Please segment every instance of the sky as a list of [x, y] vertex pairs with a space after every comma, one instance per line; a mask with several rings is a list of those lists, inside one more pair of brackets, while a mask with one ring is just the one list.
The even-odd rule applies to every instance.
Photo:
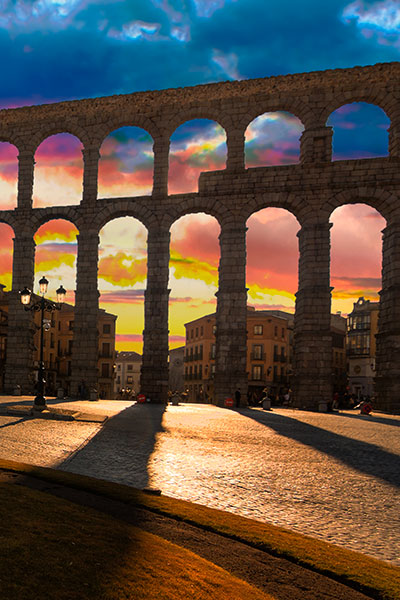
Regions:
[[[11, 107], [225, 81], [371, 64], [400, 60], [400, 0], [327, 0], [282, 0], [278, 3], [265, 0], [0, 0], [0, 52], [3, 57], [0, 108]], [[214, 218], [201, 214], [183, 217], [171, 227], [170, 294], [170, 346], [175, 347], [184, 344], [184, 323], [215, 311], [218, 285], [219, 225]], [[100, 233], [99, 262], [100, 306], [117, 315], [117, 349], [141, 351], [146, 280], [146, 230], [136, 219], [128, 217], [109, 222]], [[298, 222], [289, 212], [270, 207], [251, 216], [247, 224], [247, 270], [248, 304], [259, 309], [276, 308], [293, 311], [297, 286]], [[332, 213], [332, 312], [348, 313], [360, 295], [376, 301], [381, 283], [381, 233], [386, 221], [368, 205], [346, 205]], [[123, 127], [108, 136], [101, 147], [99, 169], [99, 198], [150, 194], [153, 169], [152, 136], [136, 127]], [[196, 191], [200, 172], [225, 168], [226, 142], [224, 129], [210, 120], [193, 120], [183, 124], [172, 134], [169, 173], [169, 194]], [[36, 151], [33, 207], [79, 203], [82, 190], [82, 142], [67, 133], [45, 139]], [[333, 127], [333, 160], [387, 156], [389, 119], [379, 107], [358, 102], [341, 107], [329, 117], [327, 124]], [[284, 112], [259, 115], [246, 130], [246, 167], [296, 164], [299, 158], [299, 139], [304, 126], [294, 115]], [[47, 223], [36, 232], [35, 280], [46, 274], [51, 295], [61, 282], [68, 291], [67, 300], [73, 304], [76, 272], [76, 230], [71, 223], [59, 220]], [[16, 207], [17, 150], [13, 145], [0, 142], [0, 210]], [[0, 282], [11, 289], [12, 232], [10, 227], [0, 223]]]

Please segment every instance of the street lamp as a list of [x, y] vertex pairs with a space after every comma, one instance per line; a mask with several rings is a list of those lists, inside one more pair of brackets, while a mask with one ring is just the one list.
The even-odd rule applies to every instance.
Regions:
[[61, 306], [65, 299], [66, 291], [62, 285], [56, 290], [57, 298], [57, 303], [45, 298], [49, 281], [43, 276], [39, 282], [40, 293], [41, 295], [39, 299], [31, 303], [31, 298], [32, 292], [26, 286], [20, 293], [21, 301], [27, 311], [41, 312], [40, 337], [40, 355], [38, 372], [37, 393], [33, 406], [36, 409], [41, 411], [46, 409], [45, 388], [43, 351], [44, 345], [44, 330], [49, 330], [50, 326], [48, 321], [44, 319], [44, 311], [52, 313], [56, 310], [60, 310]]

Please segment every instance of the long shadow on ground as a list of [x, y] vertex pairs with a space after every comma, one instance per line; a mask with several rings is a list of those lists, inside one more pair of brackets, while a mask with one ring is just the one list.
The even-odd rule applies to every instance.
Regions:
[[[376, 445], [347, 437], [301, 421], [293, 417], [272, 412], [262, 412], [255, 409], [247, 408], [239, 411], [244, 416], [251, 418], [275, 431], [279, 434], [311, 447], [338, 460], [356, 470], [380, 479], [392, 485], [400, 487], [400, 461], [399, 456], [387, 451]], [[385, 422], [379, 419], [379, 423], [386, 427]], [[343, 418], [339, 413], [337, 419]]]
[[162, 420], [166, 405], [156, 404], [149, 405], [141, 404], [135, 404], [109, 419], [98, 433], [58, 467], [63, 470], [92, 476], [141, 488], [146, 488], [149, 483], [148, 463], [154, 449], [158, 433], [163, 431]]

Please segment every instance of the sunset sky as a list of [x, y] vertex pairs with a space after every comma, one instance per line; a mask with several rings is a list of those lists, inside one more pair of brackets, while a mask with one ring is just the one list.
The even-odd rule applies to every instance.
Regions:
[[[2, 108], [163, 88], [392, 61], [400, 58], [400, 2], [391, 0], [364, 1], [331, 0], [324, 5], [318, 0], [269, 2], [265, 0], [107, 0], [5, 0], [0, 3], [0, 47], [3, 56], [0, 104]], [[146, 277], [146, 230], [136, 219], [126, 217], [108, 223], [100, 233], [99, 264], [100, 306], [117, 315], [117, 349], [141, 351]], [[187, 215], [171, 227], [170, 300], [170, 347], [184, 344], [184, 323], [215, 310], [215, 293], [218, 287], [219, 224], [208, 215]], [[258, 308], [280, 308], [293, 311], [297, 282], [298, 247], [296, 234], [299, 226], [295, 218], [284, 210], [269, 207], [250, 217], [247, 236], [249, 304]], [[333, 214], [331, 284], [334, 288], [332, 310], [348, 313], [359, 296], [377, 300], [380, 287], [382, 217], [366, 204], [340, 207]], [[136, 127], [124, 127], [112, 133], [102, 144], [99, 168], [99, 198], [150, 194], [153, 169], [152, 136]], [[224, 168], [226, 159], [225, 131], [213, 121], [195, 120], [182, 124], [171, 137], [169, 193], [196, 191], [200, 172]], [[79, 203], [82, 190], [82, 142], [67, 133], [46, 139], [37, 149], [33, 207]], [[334, 128], [333, 160], [387, 156], [389, 119], [380, 108], [360, 103], [340, 107], [327, 121]], [[253, 120], [246, 133], [246, 167], [297, 163], [302, 123], [290, 113], [268, 113]], [[73, 303], [76, 271], [76, 230], [72, 224], [61, 220], [47, 223], [36, 232], [36, 282], [44, 273], [50, 281], [49, 293], [62, 282], [69, 293], [67, 300]], [[0, 142], [0, 210], [16, 207], [17, 151], [12, 145]], [[0, 222], [0, 282], [11, 289], [12, 229]]]

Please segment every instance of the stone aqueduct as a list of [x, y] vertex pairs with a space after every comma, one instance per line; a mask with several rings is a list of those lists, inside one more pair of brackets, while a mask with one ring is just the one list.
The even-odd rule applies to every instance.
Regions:
[[[216, 351], [215, 402], [220, 403], [239, 386], [244, 395], [247, 388], [246, 359], [246, 221], [252, 213], [269, 206], [285, 208], [295, 215], [301, 226], [299, 233], [299, 280], [296, 298], [293, 389], [296, 406], [317, 409], [320, 401], [331, 399], [330, 266], [330, 215], [339, 205], [363, 202], [377, 209], [386, 220], [383, 241], [382, 284], [376, 363], [377, 406], [384, 410], [400, 413], [400, 62], [372, 66], [203, 85], [190, 88], [163, 90], [5, 110], [0, 111], [0, 139], [18, 147], [18, 203], [16, 209], [0, 211], [0, 221], [9, 224], [14, 230], [13, 286], [9, 310], [9, 331], [5, 386], [8, 392], [19, 382], [24, 392], [31, 391], [33, 366], [31, 317], [20, 305], [18, 290], [33, 284], [35, 250], [34, 233], [43, 222], [60, 217], [71, 221], [79, 230], [71, 390], [75, 392], [82, 378], [95, 387], [97, 379], [97, 316], [98, 298], [97, 273], [99, 230], [111, 219], [130, 215], [140, 220], [148, 230], [148, 277], [145, 295], [145, 323], [141, 391], [154, 401], [165, 401], [168, 388], [168, 291], [170, 225], [187, 213], [202, 212], [215, 216], [221, 226]], [[127, 124], [147, 129], [154, 141], [154, 167], [152, 195], [139, 197], [97, 198], [99, 149], [103, 140], [110, 132]], [[215, 120], [225, 129], [227, 138], [227, 161], [225, 170], [201, 174], [197, 193], [168, 195], [167, 180], [170, 136], [178, 126], [195, 117]], [[35, 148], [48, 136], [63, 132], [71, 133], [82, 141], [84, 162], [83, 193], [79, 206], [32, 208]], [[380, 106], [390, 119], [388, 158], [332, 161], [332, 128], [325, 126], [329, 114], [341, 105], [360, 100]], [[300, 163], [288, 166], [244, 168], [244, 135], [249, 122], [264, 112], [286, 110], [299, 118], [305, 127], [300, 142]]]

